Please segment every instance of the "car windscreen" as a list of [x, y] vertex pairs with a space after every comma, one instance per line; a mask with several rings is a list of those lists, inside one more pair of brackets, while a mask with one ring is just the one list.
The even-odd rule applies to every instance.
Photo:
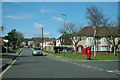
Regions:
[[41, 48], [34, 48], [34, 50], [41, 50]]

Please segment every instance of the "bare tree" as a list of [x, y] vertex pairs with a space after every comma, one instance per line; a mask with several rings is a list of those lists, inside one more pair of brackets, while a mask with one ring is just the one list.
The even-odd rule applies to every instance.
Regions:
[[94, 40], [94, 49], [95, 47], [94, 53], [94, 57], [96, 57], [96, 35], [98, 27], [100, 27], [100, 25], [105, 26], [107, 23], [109, 19], [110, 18], [105, 18], [105, 16], [103, 15], [101, 10], [95, 6], [91, 6], [85, 9], [87, 9], [87, 16], [86, 16], [89, 21], [90, 27], [91, 25], [94, 30], [94, 36], [93, 34]]
[[0, 26], [0, 30], [3, 31], [4, 30], [4, 26]]
[[[120, 17], [117, 17], [117, 20], [115, 21], [115, 23], [112, 21], [112, 22], [110, 22], [110, 24], [108, 26], [104, 28], [106, 29], [106, 32], [103, 33], [101, 32], [102, 36], [104, 36], [108, 43], [112, 45], [112, 51], [114, 51], [114, 54], [113, 55], [116, 56], [116, 51], [117, 50], [120, 43], [120, 33], [119, 33], [119, 30], [120, 30], [119, 25], [120, 25], [119, 20], [120, 20]], [[111, 24], [111, 23], [113, 23]], [[112, 26], [112, 27], [111, 27]], [[113, 27], [114, 26], [114, 27]]]
[[63, 27], [59, 28], [59, 30], [58, 31], [63, 34], [66, 33], [64, 34], [69, 34], [71, 35], [66, 37], [69, 37], [72, 41], [72, 45], [74, 46], [76, 54], [77, 54], [76, 48], [78, 43], [80, 40], [81, 39], [79, 35], [78, 37], [78, 32], [83, 28], [80, 26], [76, 26], [78, 25], [71, 22], [66, 22]]
[[2, 36], [2, 32], [4, 31], [4, 26], [0, 26], [0, 36]]

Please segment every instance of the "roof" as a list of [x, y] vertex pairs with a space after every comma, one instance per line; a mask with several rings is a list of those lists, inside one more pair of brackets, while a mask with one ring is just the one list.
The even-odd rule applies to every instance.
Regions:
[[[96, 36], [98, 37], [103, 36], [108, 36], [106, 37], [110, 36], [113, 36], [120, 37], [119, 28], [117, 27], [99, 27], [97, 30]], [[93, 30], [92, 26], [88, 26], [90, 27], [84, 27], [78, 34], [78, 35], [83, 36], [94, 36], [94, 28]]]
[[[65, 34], [65, 45], [71, 45], [72, 44], [72, 40], [69, 38], [71, 38], [71, 34]], [[61, 39], [61, 38], [64, 39], [64, 34], [62, 35], [57, 39]], [[62, 39], [61, 43], [61, 45], [64, 45], [64, 41]]]
[[48, 42], [51, 41], [55, 42], [57, 40], [53, 38], [51, 39], [44, 39], [44, 42]]
[[[70, 39], [65, 39], [65, 45], [71, 45], [72, 44], [72, 40]], [[64, 41], [61, 41], [61, 45], [64, 45]]]
[[[71, 36], [71, 34], [65, 34], [65, 38], [70, 38]], [[62, 35], [57, 39], [59, 39], [64, 38], [64, 34]]]
[[53, 45], [53, 43], [49, 43], [48, 45]]

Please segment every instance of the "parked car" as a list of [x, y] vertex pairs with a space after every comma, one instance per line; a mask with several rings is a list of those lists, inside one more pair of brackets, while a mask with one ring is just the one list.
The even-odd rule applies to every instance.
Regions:
[[70, 48], [67, 48], [62, 50], [64, 51], [65, 49], [65, 52], [70, 52], [68, 51], [76, 52], [74, 50]]
[[35, 55], [39, 55], [43, 56], [43, 50], [42, 52], [41, 47], [34, 47], [32, 54], [34, 56]]

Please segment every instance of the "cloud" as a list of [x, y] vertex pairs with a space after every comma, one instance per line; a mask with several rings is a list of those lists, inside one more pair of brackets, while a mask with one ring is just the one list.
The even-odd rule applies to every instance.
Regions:
[[35, 28], [39, 28], [42, 29], [40, 28], [45, 27], [41, 24], [37, 24], [39, 23], [35, 22], [34, 25]]
[[64, 21], [64, 19], [53, 16], [52, 15], [52, 19], [54, 19], [58, 21]]
[[50, 33], [48, 32], [44, 32], [43, 35], [46, 36], [50, 36]]
[[4, 17], [12, 19], [26, 19], [34, 17], [33, 16], [29, 14], [25, 13], [23, 13], [15, 16], [11, 15], [5, 16]]
[[45, 13], [46, 11], [44, 9], [40, 9], [40, 12]]
[[5, 16], [6, 18], [17, 19], [23, 19], [21, 17], [15, 16]]
[[50, 10], [46, 10], [42, 8], [41, 10], [40, 8], [40, 12], [42, 12], [43, 14], [46, 13], [52, 12]]

